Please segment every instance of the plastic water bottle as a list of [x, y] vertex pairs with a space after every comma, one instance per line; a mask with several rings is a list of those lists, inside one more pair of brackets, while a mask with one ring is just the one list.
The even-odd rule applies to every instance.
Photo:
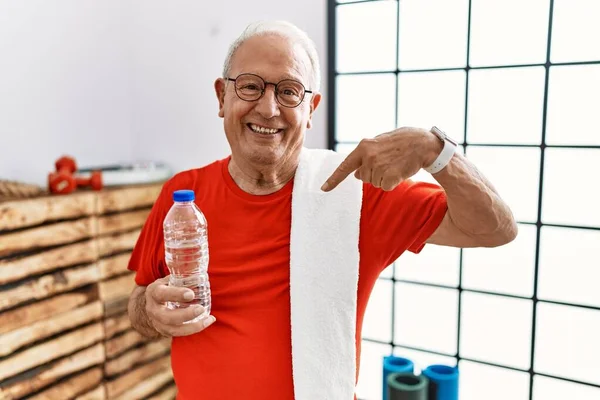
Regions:
[[166, 305], [171, 309], [184, 308], [197, 304], [204, 306], [205, 312], [192, 320], [185, 323], [195, 322], [210, 314], [211, 308], [211, 294], [208, 273], [209, 254], [207, 232], [207, 222], [204, 215], [194, 202], [196, 196], [192, 190], [177, 190], [173, 194], [174, 203], [164, 219], [163, 227], [164, 233], [165, 258], [170, 274], [169, 285], [193, 289], [195, 296], [191, 302], [170, 302]]

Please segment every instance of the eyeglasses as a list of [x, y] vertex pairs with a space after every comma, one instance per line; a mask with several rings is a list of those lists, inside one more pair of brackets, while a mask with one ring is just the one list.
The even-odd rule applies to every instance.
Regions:
[[236, 79], [227, 77], [226, 79], [235, 83], [235, 90], [238, 97], [242, 100], [251, 102], [258, 100], [264, 95], [267, 84], [273, 85], [275, 90], [275, 96], [278, 103], [283, 106], [289, 108], [294, 108], [301, 104], [304, 99], [306, 93], [312, 93], [312, 91], [306, 90], [302, 83], [291, 79], [286, 79], [276, 83], [267, 82], [259, 76], [254, 74], [244, 73], [235, 78]]

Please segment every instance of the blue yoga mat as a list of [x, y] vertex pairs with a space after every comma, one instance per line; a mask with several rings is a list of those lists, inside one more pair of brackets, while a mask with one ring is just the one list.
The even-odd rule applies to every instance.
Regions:
[[408, 359], [391, 355], [393, 356], [385, 356], [383, 359], [383, 365], [382, 400], [388, 400], [388, 376], [392, 373], [413, 373], [414, 365], [412, 361]]
[[458, 400], [459, 390], [459, 374], [458, 367], [453, 367], [442, 365], [431, 365], [421, 372], [422, 374], [429, 379], [429, 400]]

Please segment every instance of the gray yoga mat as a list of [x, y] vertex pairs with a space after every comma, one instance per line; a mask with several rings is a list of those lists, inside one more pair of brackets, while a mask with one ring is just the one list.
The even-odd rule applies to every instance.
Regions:
[[417, 376], [411, 373], [393, 373], [388, 376], [387, 384], [388, 390], [388, 400], [428, 400], [428, 386], [429, 382], [427, 378], [421, 375]]

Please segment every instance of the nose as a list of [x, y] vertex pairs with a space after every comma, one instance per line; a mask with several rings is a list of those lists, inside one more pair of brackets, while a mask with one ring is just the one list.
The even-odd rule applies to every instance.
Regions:
[[257, 102], [255, 109], [260, 115], [266, 119], [270, 119], [280, 115], [280, 111], [279, 104], [276, 99], [275, 88], [268, 85], [264, 89], [265, 91], [263, 95]]

